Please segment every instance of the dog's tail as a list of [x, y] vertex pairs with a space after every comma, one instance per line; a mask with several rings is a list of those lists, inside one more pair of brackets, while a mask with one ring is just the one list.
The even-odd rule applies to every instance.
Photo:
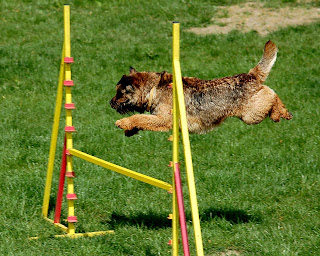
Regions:
[[263, 56], [259, 62], [254, 68], [249, 71], [249, 74], [253, 74], [261, 83], [264, 83], [268, 76], [271, 70], [271, 69], [275, 62], [277, 57], [277, 52], [278, 50], [276, 46], [273, 42], [269, 40], [265, 45], [264, 50]]

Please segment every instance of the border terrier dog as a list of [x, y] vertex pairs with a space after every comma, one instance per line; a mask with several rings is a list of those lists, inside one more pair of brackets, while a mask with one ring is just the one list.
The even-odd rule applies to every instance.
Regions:
[[[294, 116], [287, 110], [279, 97], [274, 91], [264, 84], [277, 57], [277, 48], [275, 44], [269, 40], [265, 45], [263, 56], [257, 65], [246, 73], [210, 80], [203, 80], [193, 77], [182, 77], [187, 116], [188, 128], [191, 133], [205, 133], [212, 130], [224, 121], [228, 117], [235, 116], [239, 118], [247, 124], [257, 124], [261, 122], [268, 116], [275, 122], [279, 122], [281, 118], [289, 120]], [[172, 117], [171, 110], [173, 106], [172, 99], [172, 89], [170, 85], [172, 82], [172, 75], [164, 71], [160, 73], [152, 72], [138, 72], [131, 66], [129, 75], [123, 75], [121, 79], [116, 86], [116, 95], [111, 99], [110, 104], [116, 111], [122, 114], [136, 111], [140, 113], [147, 112], [151, 114], [138, 114], [115, 121], [115, 125], [124, 130], [126, 136], [131, 136], [135, 134], [140, 130], [159, 131], [169, 131], [172, 127]]]

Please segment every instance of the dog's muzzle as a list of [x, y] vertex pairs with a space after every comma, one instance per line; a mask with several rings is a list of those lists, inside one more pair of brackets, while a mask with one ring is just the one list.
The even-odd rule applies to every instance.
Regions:
[[113, 109], [117, 109], [118, 107], [116, 103], [115, 97], [111, 99], [109, 103], [110, 105]]
[[117, 112], [121, 114], [125, 114], [133, 110], [130, 109], [130, 104], [127, 103], [127, 102], [119, 104], [116, 98], [114, 98], [116, 97], [112, 98], [110, 102], [109, 102], [111, 107], [117, 111]]

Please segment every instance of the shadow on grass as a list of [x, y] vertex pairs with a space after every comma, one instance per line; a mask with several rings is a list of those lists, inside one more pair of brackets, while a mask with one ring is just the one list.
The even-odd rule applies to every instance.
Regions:
[[55, 198], [51, 197], [49, 199], [48, 213], [54, 212], [53, 213], [55, 212], [56, 200]]
[[207, 221], [211, 221], [217, 218], [224, 219], [229, 222], [233, 224], [242, 224], [250, 222], [254, 222], [259, 223], [262, 221], [262, 217], [258, 214], [254, 215], [249, 214], [243, 210], [233, 209], [224, 209], [208, 208], [208, 209], [199, 214], [202, 222]]
[[109, 221], [104, 222], [104, 224], [108, 224], [113, 229], [123, 226], [127, 225], [131, 225], [135, 226], [144, 227], [152, 229], [158, 229], [171, 227], [171, 220], [167, 219], [167, 218], [166, 214], [155, 213], [153, 212], [149, 212], [147, 213], [136, 213], [138, 214], [128, 216], [124, 214], [120, 213], [112, 213], [111, 218]]
[[[110, 220], [102, 222], [108, 225], [113, 229], [126, 225], [143, 227], [150, 229], [158, 229], [171, 227], [171, 220], [167, 219], [166, 214], [156, 213], [151, 211], [146, 213], [137, 213], [134, 215], [127, 215], [120, 213], [114, 213], [110, 216]], [[262, 217], [259, 215], [251, 215], [247, 213], [243, 210], [231, 209], [221, 209], [209, 208], [199, 213], [201, 222], [206, 222], [211, 221], [218, 218], [223, 219], [233, 224], [242, 224], [250, 222], [254, 222], [258, 223], [262, 221]], [[189, 212], [187, 215], [187, 222], [191, 221], [191, 215]]]

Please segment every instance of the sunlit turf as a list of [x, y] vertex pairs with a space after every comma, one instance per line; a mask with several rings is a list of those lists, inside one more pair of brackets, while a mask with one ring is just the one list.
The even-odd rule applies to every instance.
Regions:
[[[244, 34], [234, 31], [227, 35], [196, 36], [186, 31], [189, 27], [206, 25], [215, 14], [220, 4], [235, 4], [243, 1], [118, 1], [73, 1], [71, 8], [72, 54], [76, 63], [72, 65], [72, 77], [76, 85], [72, 93], [77, 108], [73, 113], [73, 122], [78, 132], [74, 136], [74, 147], [106, 160], [171, 183], [171, 172], [167, 166], [172, 154], [168, 133], [143, 132], [128, 139], [113, 123], [122, 116], [109, 107], [109, 101], [115, 92], [115, 85], [132, 65], [138, 70], [171, 71], [171, 21], [181, 21], [181, 57], [182, 75], [208, 79], [246, 72], [256, 64], [261, 56], [264, 43], [271, 38], [278, 46], [279, 52], [277, 61], [266, 83], [277, 92], [295, 118], [290, 121], [282, 121], [278, 125], [267, 119], [258, 125], [249, 126], [232, 117], [215, 130], [205, 135], [190, 134], [205, 255], [215, 255], [230, 248], [244, 255], [320, 255], [319, 185], [319, 102], [320, 98], [319, 69], [319, 24], [287, 28], [263, 37], [254, 32]], [[171, 224], [167, 217], [171, 212], [171, 196], [166, 192], [77, 159], [73, 162], [76, 173], [75, 188], [78, 198], [75, 211], [80, 222], [75, 226], [78, 232], [96, 231], [114, 229], [114, 235], [74, 240], [50, 238], [60, 232], [41, 218], [41, 211], [62, 43], [62, 1], [1, 1], [0, 76], [0, 197], [0, 255], [170, 255], [170, 247], [167, 243], [171, 236]], [[49, 215], [53, 217], [53, 207], [57, 186], [63, 134], [60, 134]], [[188, 191], [184, 171], [183, 178], [191, 251], [195, 252]], [[271, 1], [275, 8], [289, 1]], [[38, 241], [28, 241], [31, 236], [40, 236]], [[66, 202], [62, 218], [66, 218]], [[64, 121], [62, 113], [61, 128]]]

